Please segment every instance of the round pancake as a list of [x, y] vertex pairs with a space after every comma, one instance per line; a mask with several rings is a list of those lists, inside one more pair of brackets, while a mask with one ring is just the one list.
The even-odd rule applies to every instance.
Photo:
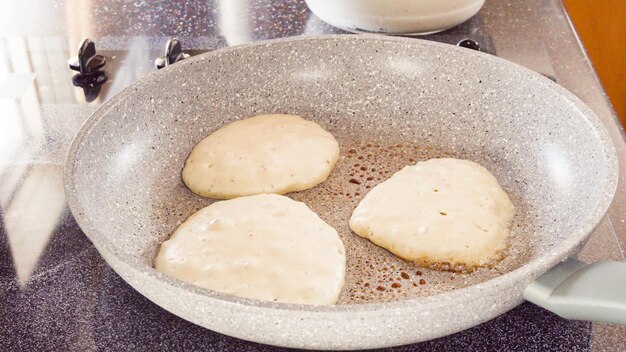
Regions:
[[240, 196], [268, 193], [281, 194], [309, 189], [323, 182], [328, 176], [338, 159], [339, 153], [339, 145], [333, 136], [316, 123], [294, 115], [261, 115], [237, 121], [222, 127], [205, 138], [194, 147], [185, 164], [182, 174], [183, 180], [190, 190], [199, 195], [214, 198], [228, 199]]
[[401, 258], [429, 267], [461, 271], [471, 271], [477, 267], [495, 263], [505, 255], [509, 230], [514, 213], [514, 207], [508, 196], [491, 173], [479, 164], [465, 160], [443, 158], [430, 160], [406, 167], [375, 187], [367, 194], [354, 211], [349, 223], [351, 229], [357, 234], [388, 250]]
[[176, 278], [209, 289], [248, 298], [288, 303], [325, 305], [336, 303], [344, 283], [345, 269], [345, 250], [337, 232], [304, 204], [279, 195], [263, 194], [217, 202], [198, 211], [179, 226], [170, 239], [162, 243], [155, 262], [155, 269]]

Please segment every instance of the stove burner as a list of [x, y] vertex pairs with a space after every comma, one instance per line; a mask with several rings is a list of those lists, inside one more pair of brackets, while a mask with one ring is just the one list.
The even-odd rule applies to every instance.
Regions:
[[173, 64], [177, 62], [190, 57], [190, 55], [182, 51], [182, 45], [179, 39], [173, 38], [167, 41], [165, 49], [165, 55], [156, 59], [155, 62], [156, 69], [160, 69]]

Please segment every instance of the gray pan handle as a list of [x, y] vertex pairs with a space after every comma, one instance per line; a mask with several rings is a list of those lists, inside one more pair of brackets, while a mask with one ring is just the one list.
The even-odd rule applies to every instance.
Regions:
[[586, 264], [571, 258], [556, 266], [527, 286], [524, 292], [525, 299], [555, 313], [563, 318], [581, 320], [600, 321], [621, 324], [626, 324], [626, 262], [599, 261], [592, 264]]

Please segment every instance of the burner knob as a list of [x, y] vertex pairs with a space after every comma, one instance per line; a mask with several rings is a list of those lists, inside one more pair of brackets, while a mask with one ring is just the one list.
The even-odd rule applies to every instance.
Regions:
[[105, 57], [96, 53], [95, 43], [88, 39], [84, 39], [79, 47], [78, 56], [70, 58], [68, 61], [69, 68], [76, 71], [79, 71], [81, 75], [87, 76], [95, 74], [107, 63]]
[[156, 69], [160, 69], [173, 64], [177, 62], [190, 57], [190, 55], [183, 52], [181, 42], [177, 38], [173, 38], [167, 41], [165, 49], [165, 55], [156, 59], [155, 62]]
[[474, 50], [479, 51], [481, 50], [480, 45], [475, 41], [471, 39], [463, 39], [457, 43], [457, 47], [458, 46]]

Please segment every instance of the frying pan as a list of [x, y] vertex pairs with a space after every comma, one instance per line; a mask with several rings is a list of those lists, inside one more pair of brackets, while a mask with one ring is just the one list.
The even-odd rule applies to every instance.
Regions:
[[[562, 87], [530, 71], [496, 57], [448, 45], [412, 39], [349, 35], [299, 38], [256, 43], [202, 54], [144, 77], [102, 105], [81, 128], [70, 149], [64, 174], [66, 195], [74, 217], [109, 265], [129, 284], [158, 305], [183, 318], [214, 331], [252, 341], [281, 346], [322, 349], [355, 349], [399, 345], [436, 338], [477, 325], [517, 306], [525, 297], [566, 317], [624, 322], [626, 315], [624, 295], [623, 268], [619, 263], [598, 263], [588, 266], [568, 258], [577, 252], [605, 214], [615, 191], [618, 171], [615, 151], [602, 124], [589, 108]], [[170, 278], [151, 268], [157, 248], [188, 215], [215, 201], [194, 195], [181, 183], [180, 170], [191, 148], [206, 135], [231, 121], [263, 113], [290, 113], [316, 121], [336, 136], [342, 149], [340, 159], [327, 181], [310, 190], [288, 194], [294, 199], [304, 202], [339, 232], [347, 251], [346, 283], [338, 304], [331, 306], [292, 305], [244, 299], [204, 289]], [[350, 213], [367, 191], [402, 167], [424, 159], [444, 156], [471, 159], [487, 167], [499, 180], [516, 205], [509, 255], [499, 265], [466, 274], [429, 270], [401, 260], [349, 231], [347, 224]]]

